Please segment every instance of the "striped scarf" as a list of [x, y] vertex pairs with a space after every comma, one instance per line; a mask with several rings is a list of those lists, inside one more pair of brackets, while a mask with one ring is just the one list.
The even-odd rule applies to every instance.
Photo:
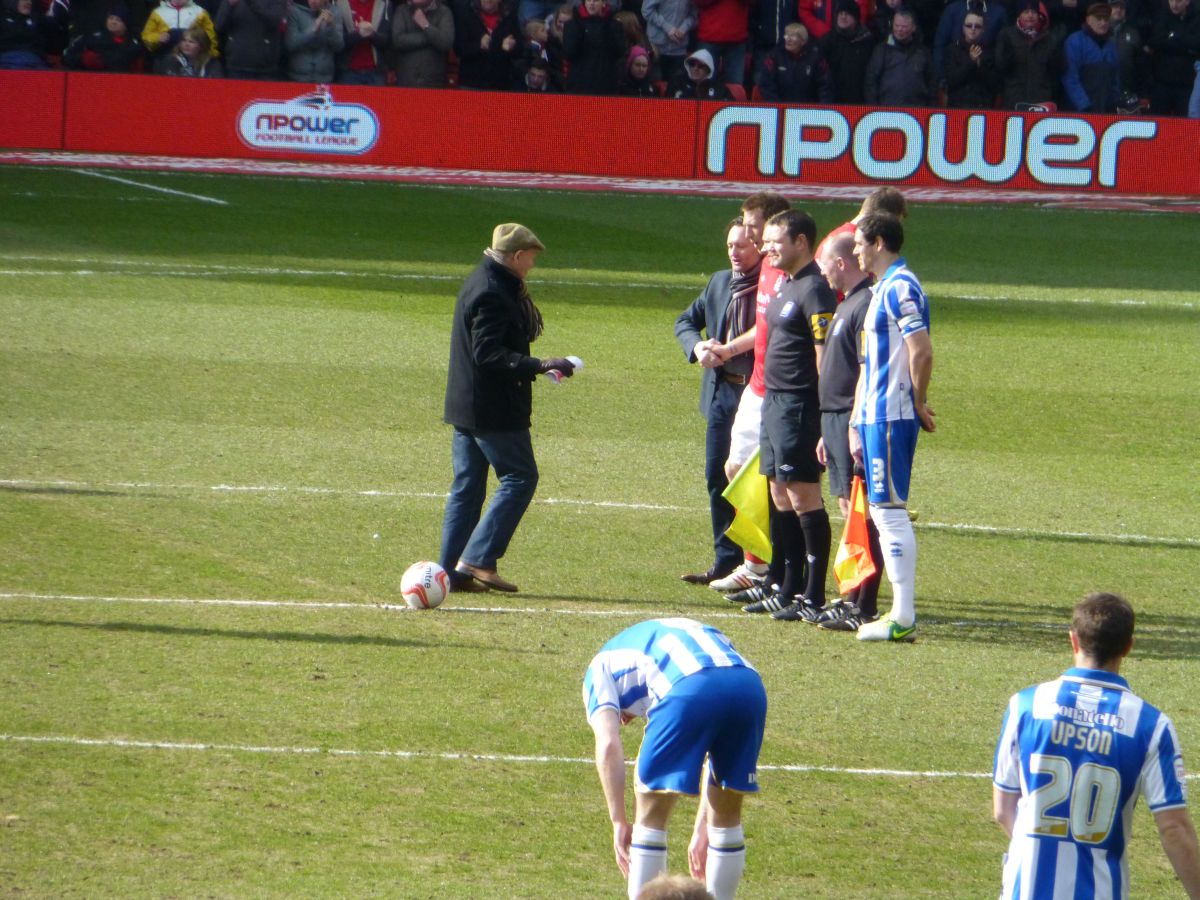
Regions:
[[[528, 339], [532, 343], [542, 334], [544, 326], [542, 315], [532, 298], [523, 279], [521, 279], [518, 294], [518, 303], [523, 317]], [[506, 263], [504, 254], [489, 248], [484, 251], [487, 257], [502, 265], [511, 272], [512, 270]]]

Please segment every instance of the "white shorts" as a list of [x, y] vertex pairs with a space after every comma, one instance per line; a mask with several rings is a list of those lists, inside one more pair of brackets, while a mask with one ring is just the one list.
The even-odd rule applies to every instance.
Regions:
[[746, 463], [760, 446], [761, 413], [763, 398], [754, 393], [752, 389], [748, 388], [743, 391], [732, 427], [730, 450], [727, 463], [740, 467]]

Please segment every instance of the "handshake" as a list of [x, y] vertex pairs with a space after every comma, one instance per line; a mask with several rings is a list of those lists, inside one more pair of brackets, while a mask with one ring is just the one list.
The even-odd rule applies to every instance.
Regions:
[[710, 338], [696, 343], [692, 353], [703, 368], [716, 368], [724, 364], [734, 355], [728, 345], [721, 343], [715, 339]]

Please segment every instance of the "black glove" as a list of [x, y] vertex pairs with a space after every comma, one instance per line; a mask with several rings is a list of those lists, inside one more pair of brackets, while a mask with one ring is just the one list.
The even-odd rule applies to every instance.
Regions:
[[570, 361], [565, 358], [548, 358], [540, 361], [538, 371], [540, 374], [544, 374], [551, 370], [556, 370], [566, 377], [572, 376], [574, 372], [574, 366]]

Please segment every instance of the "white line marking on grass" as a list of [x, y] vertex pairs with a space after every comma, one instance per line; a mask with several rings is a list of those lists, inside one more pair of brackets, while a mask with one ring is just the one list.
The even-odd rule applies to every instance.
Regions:
[[143, 183], [113, 175], [80, 168], [70, 168], [72, 172], [83, 175], [112, 181], [146, 190], [177, 196], [217, 205], [229, 205], [227, 201], [202, 195], [182, 191]]
[[[353, 758], [425, 759], [449, 761], [463, 760], [514, 763], [557, 764], [593, 766], [592, 758], [492, 753], [346, 749], [322, 747], [300, 747], [223, 744], [193, 742], [87, 738], [56, 735], [37, 736], [0, 734], [0, 741], [21, 744], [56, 744], [68, 746], [203, 752], [209, 751], [260, 754], [299, 755], [324, 755]], [[892, 778], [991, 779], [991, 772], [963, 772], [940, 770], [915, 770], [794, 764], [759, 764], [758, 770], [794, 773], [813, 773]], [[1200, 775], [1188, 773], [1187, 780], [1196, 780]], [[633, 765], [633, 760], [625, 760], [627, 766]]]
[[[414, 491], [392, 491], [376, 489], [357, 490], [311, 486], [218, 484], [210, 486], [176, 483], [132, 482], [92, 482], [62, 479], [0, 479], [0, 487], [27, 488], [58, 488], [78, 490], [177, 491], [253, 494], [291, 493], [303, 495], [445, 500], [446, 492]], [[1018, 527], [929, 521], [918, 521], [913, 524], [916, 529], [985, 534], [1023, 538], [1044, 539], [1088, 540], [1142, 546], [1200, 546], [1200, 538], [1145, 535], [1042, 530]], [[534, 503], [600, 509], [617, 509], [659, 512], [700, 512], [707, 508], [680, 505], [560, 498], [535, 498]], [[840, 516], [831, 516], [832, 521], [840, 521]]]

